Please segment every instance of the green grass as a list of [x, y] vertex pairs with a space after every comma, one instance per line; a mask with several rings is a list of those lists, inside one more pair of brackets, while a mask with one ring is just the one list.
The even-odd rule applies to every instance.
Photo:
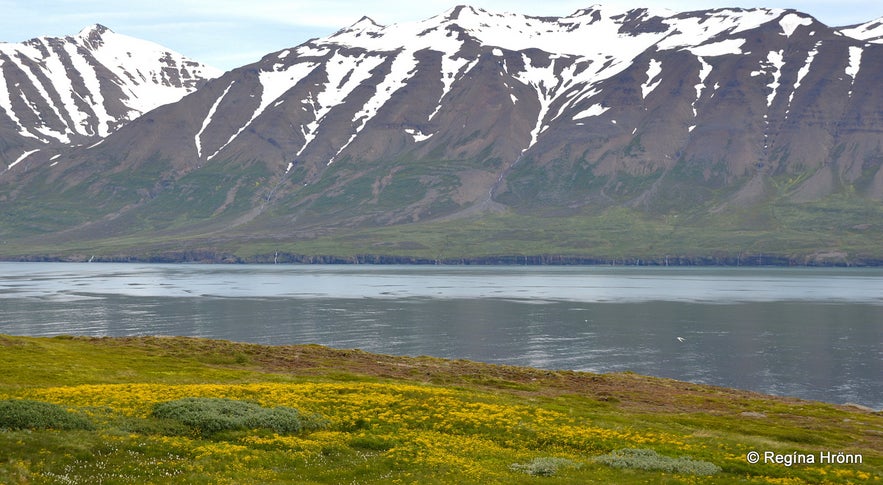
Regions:
[[[266, 346], [185, 338], [36, 338], [0, 336], [0, 419], [6, 402], [27, 409], [13, 424], [0, 425], [0, 483], [662, 483], [878, 483], [883, 476], [883, 415], [847, 408], [629, 374], [600, 375], [565, 371], [547, 371], [423, 357], [395, 357], [313, 346]], [[745, 458], [750, 451], [813, 455], [826, 452], [862, 455], [861, 464], [749, 464]], [[89, 426], [48, 424], [59, 416], [78, 416]]]

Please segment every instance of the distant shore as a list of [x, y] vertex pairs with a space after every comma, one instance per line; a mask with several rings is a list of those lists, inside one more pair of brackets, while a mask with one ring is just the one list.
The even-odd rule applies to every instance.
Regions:
[[186, 263], [221, 264], [333, 264], [416, 265], [557, 266], [620, 266], [683, 267], [698, 266], [721, 267], [883, 267], [883, 259], [873, 258], [852, 258], [842, 255], [787, 256], [766, 254], [679, 256], [604, 258], [585, 256], [545, 254], [533, 255], [509, 255], [443, 258], [431, 258], [381, 254], [333, 255], [317, 255], [282, 253], [242, 256], [232, 253], [196, 250], [192, 251], [171, 251], [146, 255], [129, 254], [113, 255], [36, 255], [0, 256], [0, 261], [13, 262], [81, 262], [124, 263], [158, 263], [163, 264]]

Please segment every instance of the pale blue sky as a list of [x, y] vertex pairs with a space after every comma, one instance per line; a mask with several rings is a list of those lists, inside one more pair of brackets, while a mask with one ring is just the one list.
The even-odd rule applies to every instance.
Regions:
[[468, 4], [494, 11], [518, 12], [533, 15], [564, 16], [597, 3], [631, 7], [655, 7], [683, 11], [723, 7], [748, 7], [793, 8], [810, 14], [828, 25], [841, 26], [864, 22], [883, 17], [883, 3], [879, 0], [808, 0], [798, 1], [764, 0], [745, 1], [733, 0], [619, 0], [597, 1], [545, 0], [541, 1], [505, 0], [448, 1], [430, 0], [360, 0], [174, 0], [0, 0], [0, 41], [18, 42], [42, 35], [57, 36], [72, 35], [90, 24], [101, 23], [119, 33], [154, 41], [195, 59], [223, 69], [229, 69], [254, 62], [267, 53], [300, 44], [310, 38], [328, 35], [353, 23], [365, 14], [381, 24], [420, 20], [441, 13], [458, 4]]

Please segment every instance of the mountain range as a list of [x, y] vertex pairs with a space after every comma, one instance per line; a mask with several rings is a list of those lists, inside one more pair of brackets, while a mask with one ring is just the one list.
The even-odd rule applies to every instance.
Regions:
[[0, 45], [0, 67], [7, 90], [0, 90], [0, 158], [8, 168], [0, 174], [0, 257], [268, 261], [479, 261], [776, 264], [875, 264], [883, 259], [883, 151], [880, 140], [883, 133], [883, 19], [847, 27], [830, 27], [799, 11], [776, 9], [720, 9], [690, 12], [593, 6], [564, 17], [534, 17], [459, 6], [421, 22], [381, 26], [366, 17], [332, 35], [268, 54], [258, 62], [222, 73], [160, 47], [93, 26], [72, 37]]

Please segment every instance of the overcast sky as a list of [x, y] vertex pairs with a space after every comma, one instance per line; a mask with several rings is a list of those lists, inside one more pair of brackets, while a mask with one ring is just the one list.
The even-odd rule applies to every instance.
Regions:
[[879, 0], [805, 0], [799, 1], [765, 0], [744, 1], [734, 0], [610, 0], [605, 2], [560, 0], [478, 0], [474, 1], [404, 0], [176, 0], [0, 0], [0, 41], [18, 42], [39, 36], [62, 36], [75, 34], [88, 25], [100, 23], [119, 33], [156, 42], [190, 57], [222, 69], [230, 69], [256, 61], [264, 55], [284, 48], [298, 45], [311, 38], [325, 36], [353, 23], [365, 15], [383, 25], [420, 20], [439, 14], [458, 4], [467, 4], [498, 12], [517, 12], [533, 15], [564, 16], [597, 3], [630, 7], [654, 7], [685, 11], [723, 7], [749, 7], [792, 8], [808, 13], [830, 26], [841, 26], [860, 23], [883, 17], [883, 3]]

